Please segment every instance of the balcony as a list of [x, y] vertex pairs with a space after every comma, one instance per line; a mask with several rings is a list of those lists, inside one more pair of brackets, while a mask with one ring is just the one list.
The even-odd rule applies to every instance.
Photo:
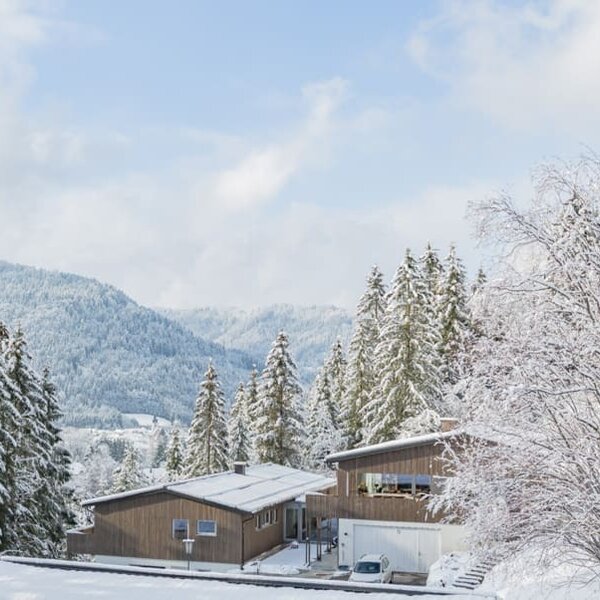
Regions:
[[324, 518], [342, 518], [372, 520], [417, 522], [438, 522], [443, 515], [430, 515], [427, 510], [427, 498], [421, 497], [382, 497], [358, 496], [330, 496], [306, 494], [307, 512], [312, 516], [320, 516]]

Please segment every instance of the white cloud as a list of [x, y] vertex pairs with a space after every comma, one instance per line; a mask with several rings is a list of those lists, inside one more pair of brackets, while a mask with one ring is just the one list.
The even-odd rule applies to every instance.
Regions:
[[251, 207], [267, 201], [275, 196], [283, 187], [307, 162], [312, 155], [326, 139], [332, 126], [332, 118], [346, 95], [347, 83], [338, 77], [330, 80], [305, 86], [301, 92], [308, 106], [308, 114], [305, 121], [289, 140], [263, 147], [253, 149], [235, 167], [226, 169], [217, 175], [215, 185], [216, 200], [233, 210]]
[[[0, 68], [12, 91], [0, 88], [0, 103], [6, 99], [11, 109], [0, 111], [0, 213], [2, 221], [1, 259], [76, 272], [114, 284], [144, 303], [184, 307], [212, 304], [258, 305], [275, 302], [355, 304], [370, 266], [378, 262], [390, 278], [407, 245], [420, 249], [428, 239], [443, 250], [450, 241], [468, 238], [463, 215], [468, 201], [489, 188], [480, 184], [460, 188], [431, 188], [414, 198], [402, 198], [384, 208], [347, 209], [342, 205], [329, 209], [317, 205], [319, 198], [291, 204], [285, 189], [294, 179], [328, 167], [341, 146], [366, 145], [374, 132], [385, 130], [398, 116], [397, 106], [351, 106], [347, 81], [337, 78], [306, 85], [298, 96], [305, 112], [279, 136], [252, 140], [229, 134], [181, 127], [166, 131], [158, 126], [153, 132], [97, 132], [89, 128], [77, 129], [59, 120], [33, 119], [20, 108], [20, 101], [34, 72], [26, 59], [31, 46], [49, 42], [52, 26], [44, 16], [34, 16], [20, 5], [0, 1], [0, 17], [10, 15], [1, 25], [13, 41], [0, 47]], [[146, 166], [140, 155], [158, 139], [175, 157]]]
[[408, 41], [408, 52], [422, 68], [448, 83], [457, 102], [474, 108], [505, 124], [521, 128], [558, 128], [587, 134], [590, 122], [600, 123], [600, 14], [600, 3], [586, 0], [553, 0], [548, 3], [529, 3], [513, 6], [498, 2], [483, 1], [477, 2], [457, 0], [443, 4], [440, 14], [432, 20], [424, 22]]

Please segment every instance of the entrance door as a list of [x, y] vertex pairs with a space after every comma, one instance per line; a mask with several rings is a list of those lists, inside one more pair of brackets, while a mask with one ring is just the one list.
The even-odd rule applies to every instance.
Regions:
[[293, 507], [287, 507], [285, 510], [285, 538], [289, 540], [298, 540], [298, 512], [297, 508]]

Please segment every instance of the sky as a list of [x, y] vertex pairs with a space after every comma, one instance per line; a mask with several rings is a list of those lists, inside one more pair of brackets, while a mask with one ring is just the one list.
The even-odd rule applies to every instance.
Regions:
[[531, 193], [531, 171], [543, 161], [575, 158], [589, 149], [600, 151], [600, 3], [583, 0], [550, 0], [546, 2], [442, 1], [405, 2], [379, 1], [127, 0], [116, 4], [99, 0], [0, 0], [0, 260], [77, 273], [115, 285], [144, 305], [183, 308], [213, 305], [252, 307], [276, 303], [333, 304], [353, 309], [371, 266], [377, 263], [389, 280], [408, 246], [418, 255], [429, 240], [444, 256], [453, 242], [472, 273], [490, 260], [472, 234], [468, 205], [505, 190], [524, 202]]

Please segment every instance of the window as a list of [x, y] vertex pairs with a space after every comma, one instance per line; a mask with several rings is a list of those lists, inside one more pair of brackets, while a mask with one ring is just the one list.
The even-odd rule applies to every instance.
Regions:
[[217, 536], [217, 525], [216, 521], [212, 520], [197, 520], [197, 535], [202, 536]]
[[179, 540], [188, 539], [188, 519], [173, 519], [172, 524], [172, 537]]
[[255, 519], [255, 525], [256, 529], [261, 529], [277, 523], [277, 509], [267, 509], [256, 515]]
[[431, 476], [418, 474], [378, 473], [363, 473], [359, 475], [358, 494], [376, 497], [401, 496], [410, 496], [430, 494], [431, 490]]

